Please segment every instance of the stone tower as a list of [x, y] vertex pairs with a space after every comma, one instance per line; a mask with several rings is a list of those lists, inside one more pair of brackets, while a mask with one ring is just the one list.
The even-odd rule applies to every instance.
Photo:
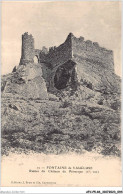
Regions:
[[34, 39], [32, 35], [30, 34], [29, 36], [28, 32], [25, 32], [22, 36], [22, 49], [21, 54], [20, 65], [23, 65], [30, 62], [34, 62], [34, 59], [33, 61], [34, 57]]

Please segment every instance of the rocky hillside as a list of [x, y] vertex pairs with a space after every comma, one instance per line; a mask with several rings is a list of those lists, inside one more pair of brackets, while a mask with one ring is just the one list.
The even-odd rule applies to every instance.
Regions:
[[[2, 129], [2, 153], [7, 155], [11, 152], [27, 153], [31, 151], [49, 154], [56, 154], [72, 152], [82, 153], [87, 152], [97, 152], [104, 155], [113, 155], [120, 156], [120, 141], [121, 137], [120, 124], [120, 92], [116, 92], [116, 87], [110, 91], [100, 88], [99, 90], [95, 90], [92, 86], [91, 79], [89, 81], [85, 79], [81, 80], [76, 85], [74, 88], [68, 87], [54, 94], [48, 93], [45, 82], [42, 76], [42, 72], [39, 65], [30, 64], [27, 66], [19, 66], [16, 71], [2, 77]], [[120, 87], [120, 78], [118, 82]]]
[[2, 92], [5, 94], [19, 95], [20, 97], [27, 98], [37, 98], [46, 99], [48, 98], [46, 84], [42, 76], [42, 70], [39, 64], [34, 64], [30, 63], [27, 65], [22, 65], [17, 67], [17, 70], [14, 71], [10, 74], [6, 75], [2, 77]]

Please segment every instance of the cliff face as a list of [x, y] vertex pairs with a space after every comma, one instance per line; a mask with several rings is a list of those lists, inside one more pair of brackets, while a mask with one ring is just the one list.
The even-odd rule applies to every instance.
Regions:
[[[85, 41], [81, 36], [78, 40], [73, 34], [69, 34], [69, 35], [64, 43], [58, 47], [51, 48], [48, 52], [46, 49], [40, 50], [34, 48], [33, 36], [25, 34], [23, 38], [22, 53], [19, 67], [13, 69], [13, 72], [2, 77], [2, 142], [2, 154], [8, 154], [11, 152], [23, 152], [27, 153], [29, 151], [58, 154], [62, 153], [75, 152], [80, 153], [93, 151], [105, 155], [111, 155], [120, 156], [120, 142], [121, 138], [120, 129], [120, 111], [121, 107], [120, 103], [121, 81], [119, 77], [114, 73], [113, 60], [113, 52], [100, 47], [97, 43], [93, 43], [90, 41]], [[34, 64], [34, 56], [37, 56], [38, 62]]]

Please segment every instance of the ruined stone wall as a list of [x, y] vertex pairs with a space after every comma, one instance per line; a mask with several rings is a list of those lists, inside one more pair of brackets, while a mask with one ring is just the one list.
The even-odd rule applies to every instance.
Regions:
[[66, 62], [71, 59], [77, 58], [76, 57], [76, 56], [80, 56], [82, 59], [87, 61], [93, 63], [97, 64], [107, 69], [115, 71], [114, 70], [114, 69], [113, 50], [108, 50], [102, 47], [101, 48], [97, 42], [93, 42], [89, 40], [86, 41], [85, 42], [83, 37], [77, 38], [71, 33], [70, 33], [67, 38], [65, 42], [58, 47], [51, 47], [49, 50], [48, 54], [46, 54], [43, 52], [40, 53], [40, 62], [45, 62], [50, 64], [51, 66], [51, 68], [56, 68], [55, 67], [65, 63]]
[[91, 40], [84, 41], [84, 39], [83, 37], [77, 38], [73, 35], [72, 38], [72, 45], [73, 57], [75, 56], [76, 58], [77, 54], [79, 57], [80, 55], [83, 60], [87, 60], [89, 62], [99, 64], [107, 69], [114, 70], [113, 54], [112, 50], [108, 50], [104, 48], [100, 47], [98, 43], [90, 41]]
[[[86, 76], [91, 77], [91, 73], [94, 69], [95, 73], [93, 77], [93, 80], [89, 80], [91, 81], [96, 85], [101, 82], [101, 76], [106, 72], [104, 71], [110, 72], [110, 71], [114, 72], [113, 52], [104, 48], [100, 47], [98, 43], [90, 41], [90, 40], [85, 41], [83, 37], [77, 38], [71, 33], [68, 36], [64, 43], [57, 47], [51, 47], [48, 51], [45, 47], [41, 50], [37, 49], [34, 49], [34, 39], [32, 35], [28, 35], [28, 33], [24, 33], [22, 36], [22, 54], [20, 62], [20, 64], [24, 64], [32, 63], [34, 66], [34, 56], [38, 57], [38, 62], [36, 62], [42, 69], [42, 75], [46, 83], [48, 89], [54, 88], [54, 78], [58, 68], [63, 64], [67, 67], [69, 63], [68, 62], [70, 61], [75, 63], [76, 65], [77, 79], [81, 80], [86, 77]], [[96, 74], [100, 76], [98, 80]]]
[[72, 51], [71, 38], [71, 34], [69, 34], [69, 35], [64, 43], [62, 44], [58, 47], [51, 47], [49, 50], [48, 54], [40, 53], [40, 62], [45, 62], [51, 64], [52, 68], [53, 68], [62, 64], [66, 62], [70, 59], [72, 58]]
[[31, 62], [33, 62], [34, 54], [35, 54], [34, 47], [34, 40], [33, 36], [28, 34], [28, 32], [27, 32], [23, 34], [22, 37], [22, 47], [21, 56], [20, 65], [25, 64]]
[[82, 59], [92, 63], [100, 64], [102, 66], [107, 69], [114, 70], [113, 53], [111, 50], [108, 50], [104, 48], [100, 47], [98, 43], [90, 41], [91, 40], [84, 41], [84, 37], [76, 38], [71, 32], [68, 36], [65, 42], [59, 46], [57, 47], [51, 47], [49, 50], [49, 52], [44, 52], [43, 50], [35, 49], [34, 48], [34, 39], [32, 35], [29, 35], [27, 32], [22, 35], [22, 52], [21, 57], [20, 64], [25, 64], [30, 62], [34, 62], [34, 56], [37, 56], [40, 63], [45, 63], [49, 64], [52, 69], [59, 65], [63, 64], [72, 58], [76, 58], [76, 56], [81, 56]]

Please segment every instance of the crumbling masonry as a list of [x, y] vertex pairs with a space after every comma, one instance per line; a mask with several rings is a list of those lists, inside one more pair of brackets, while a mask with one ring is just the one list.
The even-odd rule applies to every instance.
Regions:
[[49, 50], [44, 47], [43, 46], [43, 50], [35, 49], [34, 44], [34, 39], [32, 35], [29, 35], [27, 32], [22, 35], [22, 50], [21, 54], [20, 65], [27, 65], [30, 63], [34, 63], [34, 58], [37, 57], [37, 63], [41, 66], [43, 74], [43, 76], [46, 82], [48, 90], [56, 89], [59, 90], [63, 89], [69, 85], [74, 85], [72, 84], [81, 78], [80, 73], [84, 72], [86, 68], [86, 72], [90, 70], [89, 66], [90, 64], [90, 68], [93, 63], [95, 69], [97, 66], [97, 69], [101, 68], [101, 71], [110, 71], [114, 72], [114, 67], [113, 54], [112, 50], [108, 50], [99, 46], [98, 42], [93, 42], [89, 40], [85, 41], [83, 37], [77, 38], [71, 33], [68, 36], [64, 43], [57, 47], [53, 47], [49, 48]]

